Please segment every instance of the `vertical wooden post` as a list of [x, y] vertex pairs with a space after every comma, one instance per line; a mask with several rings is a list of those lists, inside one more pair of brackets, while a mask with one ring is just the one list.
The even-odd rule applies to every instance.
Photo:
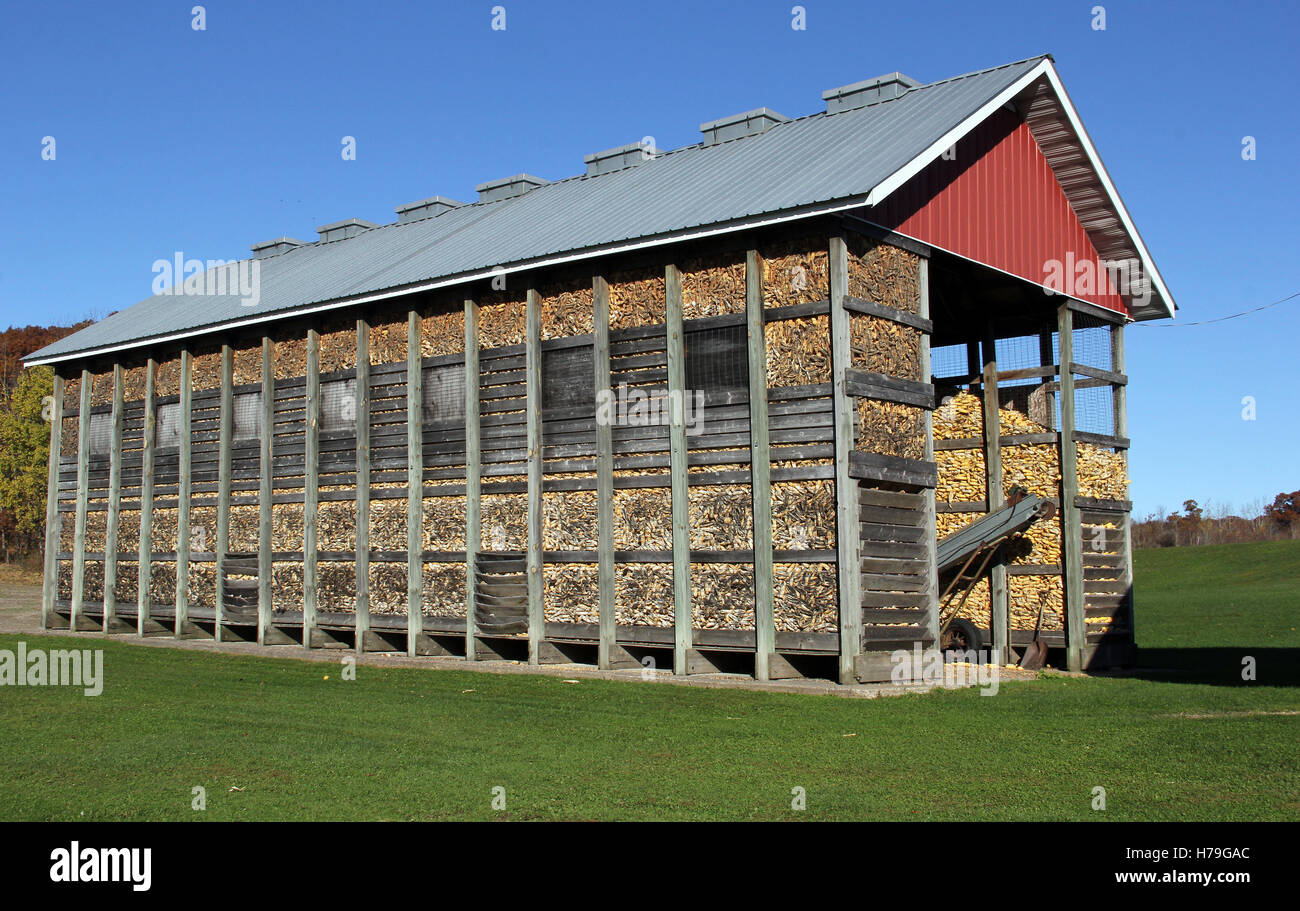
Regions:
[[113, 369], [112, 427], [111, 432], [109, 479], [104, 564], [103, 615], [103, 629], [105, 633], [116, 632], [120, 625], [116, 618], [117, 606], [116, 594], [118, 549], [117, 542], [120, 520], [121, 474], [124, 399], [124, 373], [121, 363], [115, 363]]
[[318, 590], [318, 538], [319, 428], [321, 417], [319, 370], [319, 334], [315, 328], [308, 330], [306, 359], [304, 497], [303, 608], [303, 647], [312, 648], [316, 625]]
[[192, 354], [186, 347], [180, 354], [181, 371], [179, 400], [180, 422], [177, 531], [176, 560], [175, 636], [183, 638], [189, 631], [188, 607], [189, 603], [189, 568], [191, 549], [190, 522], [191, 518], [192, 470]]
[[[1124, 568], [1124, 577], [1127, 583], [1126, 600], [1129, 627], [1133, 642], [1136, 643], [1135, 614], [1133, 600], [1133, 545], [1131, 513], [1126, 513], [1123, 531], [1125, 537], [1123, 550]], [[1114, 425], [1114, 436], [1127, 439], [1128, 430], [1126, 385], [1115, 383], [1112, 387], [1112, 398]], [[1126, 375], [1126, 361], [1123, 323], [1112, 324], [1110, 331], [1111, 353], [1111, 371]], [[1126, 477], [1128, 477], [1129, 455], [1126, 449], [1123, 454]]]
[[422, 319], [419, 311], [409, 310], [408, 315], [407, 407], [408, 436], [407, 440], [408, 460], [407, 557], [407, 599], [408, 617], [407, 654], [413, 657], [417, 652], [419, 637], [423, 631], [422, 599], [423, 565], [423, 464], [422, 447], [423, 373], [421, 339]]
[[465, 347], [464, 382], [465, 388], [466, 488], [466, 659], [472, 661], [477, 659], [476, 632], [477, 589], [476, 580], [476, 565], [481, 546], [481, 451], [480, 428], [478, 318], [478, 306], [475, 300], [466, 297], [464, 305]]
[[764, 265], [756, 249], [746, 252], [746, 313], [748, 348], [750, 459], [752, 499], [756, 637], [755, 676], [757, 680], [770, 680], [770, 661], [775, 649], [774, 594], [774, 571], [771, 506], [769, 419], [768, 415], [763, 280]]
[[[987, 326], [983, 342], [982, 392], [983, 396], [983, 442], [986, 482], [986, 505], [989, 513], [1001, 508], [1005, 499], [1003, 489], [997, 359], [994, 327], [991, 323]], [[1009, 640], [1009, 597], [1006, 565], [1000, 560], [991, 565], [989, 585], [991, 629], [991, 662], [998, 664], [1004, 663]]]
[[155, 393], [157, 362], [152, 358], [148, 358], [146, 366], [146, 382], [144, 402], [144, 420], [142, 434], [141, 508], [138, 560], [137, 634], [143, 637], [150, 631], [151, 617], [151, 590], [152, 526], [156, 433], [156, 412]]
[[229, 550], [229, 540], [234, 422], [233, 365], [233, 350], [229, 344], [223, 344], [221, 354], [220, 396], [219, 417], [218, 490], [216, 523], [215, 586], [215, 638], [219, 643], [223, 638], [226, 557]]
[[88, 369], [83, 369], [81, 379], [78, 424], [78, 460], [73, 562], [71, 593], [70, 629], [76, 631], [79, 627], [84, 597], [85, 536], [88, 510], [89, 439], [92, 374]]
[[527, 545], [526, 572], [528, 611], [529, 664], [540, 664], [540, 648], [544, 635], [544, 596], [542, 572], [542, 444], [542, 355], [540, 347], [541, 310], [539, 292], [531, 286], [527, 292], [526, 315], [527, 443]]
[[58, 553], [61, 546], [61, 532], [62, 520], [58, 508], [62, 440], [63, 400], [65, 393], [65, 379], [54, 373], [50, 414], [49, 461], [48, 465], [43, 588], [42, 586], [42, 629], [49, 629], [58, 590]]
[[688, 454], [684, 413], [685, 379], [685, 347], [681, 274], [675, 264], [668, 264], [665, 269], [666, 286], [666, 333], [670, 423], [670, 454], [674, 613], [674, 674], [687, 674], [688, 653], [692, 647], [693, 612], [691, 595], [690, 568]]
[[1082, 566], [1082, 547], [1080, 513], [1075, 501], [1078, 493], [1077, 454], [1075, 439], [1075, 405], [1073, 364], [1073, 318], [1067, 302], [1058, 306], [1058, 322], [1060, 361], [1061, 427], [1058, 435], [1062, 476], [1061, 493], [1062, 552], [1065, 564], [1064, 568], [1065, 619], [1067, 639], [1067, 667], [1073, 671], [1082, 670], [1086, 636]]
[[598, 665], [601, 669], [612, 669], [616, 640], [614, 535], [613, 530], [613, 478], [612, 409], [605, 407], [605, 418], [601, 417], [601, 403], [610, 401], [610, 364], [609, 285], [603, 274], [593, 276], [594, 329], [594, 390], [597, 407], [596, 436], [596, 480], [598, 523], [598, 602], [599, 624]]
[[849, 474], [849, 458], [854, 449], [855, 398], [846, 391], [846, 374], [852, 363], [849, 314], [844, 305], [848, 281], [847, 243], [843, 235], [833, 235], [829, 242], [830, 320], [833, 381], [835, 468], [837, 507], [837, 549], [840, 651], [839, 660], [839, 680], [842, 685], [856, 682], [855, 665], [862, 646], [862, 613], [860, 541], [858, 484]]
[[258, 552], [258, 645], [267, 645], [273, 622], [272, 560], [273, 498], [273, 457], [275, 378], [273, 366], [273, 344], [271, 338], [264, 336], [262, 340], [261, 372], [262, 376], [261, 403], [261, 430], [259, 444], [259, 519]]
[[[939, 648], [939, 590], [937, 558], [936, 488], [928, 488], [925, 492], [923, 510], [924, 540], [927, 552], [927, 572], [925, 598], [928, 634], [935, 648]], [[922, 257], [919, 262], [918, 315], [924, 319], [930, 319], [930, 312], [928, 258]], [[920, 335], [920, 381], [927, 383], [932, 382], [931, 347], [931, 336], [923, 331]], [[922, 412], [925, 436], [924, 461], [935, 462], [933, 423], [933, 412], [927, 409]]]
[[356, 350], [355, 429], [356, 447], [355, 555], [356, 594], [354, 640], [355, 650], [363, 654], [370, 627], [369, 553], [370, 477], [370, 357], [369, 348], [370, 328], [367, 319], [359, 318], [356, 325]]

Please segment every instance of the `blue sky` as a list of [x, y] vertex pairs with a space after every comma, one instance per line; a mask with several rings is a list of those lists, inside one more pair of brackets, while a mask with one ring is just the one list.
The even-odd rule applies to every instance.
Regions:
[[[435, 194], [471, 201], [476, 183], [524, 171], [553, 179], [581, 172], [583, 154], [652, 136], [661, 149], [692, 144], [703, 121], [764, 105], [793, 117], [821, 110], [820, 90], [895, 70], [927, 82], [1045, 52], [1053, 53], [1066, 86], [1181, 309], [1178, 323], [1214, 319], [1300, 292], [1296, 179], [1299, 10], [1294, 3], [1105, 3], [1106, 30], [1092, 29], [1095, 2], [853, 4], [805, 0], [806, 30], [793, 30], [790, 2], [545, 3], [541, 2], [207, 2], [205, 31], [191, 29], [193, 1], [173, 2], [8, 4], [2, 15], [6, 83], [0, 103], [0, 322], [11, 325], [70, 321], [123, 308], [149, 295], [154, 261], [179, 251], [204, 259], [247, 257], [249, 244], [284, 234], [312, 241], [317, 225], [347, 217], [392, 222], [394, 206]], [[1300, 487], [1297, 405], [1299, 299], [1242, 320], [1181, 328], [1133, 327], [1128, 333], [1133, 490], [1138, 515], [1187, 499], [1239, 505]], [[356, 161], [340, 158], [343, 136], [356, 137]], [[493, 5], [505, 6], [506, 30], [491, 29]], [[1242, 159], [1244, 136], [1256, 137], [1257, 159]], [[41, 159], [45, 136], [55, 137], [56, 159]], [[1245, 396], [1255, 397], [1255, 421], [1242, 420]]]

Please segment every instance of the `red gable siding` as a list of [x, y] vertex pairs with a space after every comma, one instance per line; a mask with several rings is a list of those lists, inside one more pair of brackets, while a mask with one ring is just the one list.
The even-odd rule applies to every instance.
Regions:
[[1049, 263], [1056, 261], [1064, 281], [1052, 285], [1083, 300], [1121, 312], [1127, 312], [1120, 296], [1109, 287], [1097, 252], [1079, 222], [1027, 125], [1013, 112], [1002, 109], [982, 123], [956, 145], [954, 160], [940, 159], [929, 165], [869, 214], [872, 221], [941, 248], [1040, 284], [1049, 283]]

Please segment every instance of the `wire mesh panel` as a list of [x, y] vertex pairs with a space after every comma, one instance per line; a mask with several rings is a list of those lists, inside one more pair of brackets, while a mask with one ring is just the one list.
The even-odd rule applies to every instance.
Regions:
[[965, 345], [947, 345], [931, 348], [931, 372], [934, 377], [944, 378], [966, 375], [968, 370], [967, 359], [967, 349]]
[[233, 441], [238, 442], [254, 441], [260, 439], [262, 428], [261, 392], [239, 393], [233, 397]]
[[748, 390], [747, 334], [745, 325], [737, 325], [688, 331], [685, 336], [685, 385], [688, 390], [700, 390], [709, 393]]
[[92, 458], [107, 459], [110, 455], [112, 435], [112, 414], [108, 412], [92, 414], [90, 419], [89, 438], [90, 453]]
[[464, 418], [465, 392], [465, 364], [451, 364], [435, 367], [424, 368], [423, 377], [422, 419], [425, 427], [462, 426]]
[[1114, 411], [1114, 399], [1112, 388], [1108, 386], [1075, 388], [1075, 430], [1112, 436], [1115, 432]]
[[586, 345], [543, 350], [542, 355], [542, 406], [544, 410], [589, 406], [594, 407], [595, 401], [594, 384], [594, 362], [593, 347]]
[[337, 433], [355, 433], [356, 419], [356, 379], [347, 379], [325, 382], [320, 385], [321, 407], [321, 432], [326, 434]]

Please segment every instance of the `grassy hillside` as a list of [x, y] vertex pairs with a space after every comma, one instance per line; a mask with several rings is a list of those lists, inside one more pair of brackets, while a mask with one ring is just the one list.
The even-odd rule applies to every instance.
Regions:
[[1137, 640], [1142, 648], [1259, 647], [1300, 649], [1300, 541], [1272, 541], [1193, 547], [1139, 550], [1134, 553]]

